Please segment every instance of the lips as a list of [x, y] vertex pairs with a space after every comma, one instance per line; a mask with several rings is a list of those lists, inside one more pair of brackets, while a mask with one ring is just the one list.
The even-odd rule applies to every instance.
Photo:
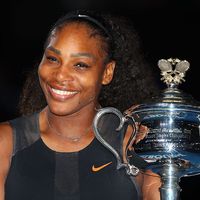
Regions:
[[73, 97], [77, 94], [78, 94], [78, 91], [72, 90], [57, 89], [49, 86], [48, 89], [49, 87], [49, 91], [52, 97], [57, 100], [62, 100], [60, 101], [66, 100]]

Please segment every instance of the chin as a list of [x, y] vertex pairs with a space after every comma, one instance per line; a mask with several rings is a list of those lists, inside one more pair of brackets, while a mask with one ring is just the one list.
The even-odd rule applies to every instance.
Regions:
[[61, 116], [65, 116], [74, 114], [78, 112], [80, 108], [76, 107], [71, 106], [73, 105], [67, 106], [70, 104], [66, 105], [59, 105], [59, 106], [57, 105], [49, 104], [49, 108], [50, 112], [54, 114], [54, 115]]

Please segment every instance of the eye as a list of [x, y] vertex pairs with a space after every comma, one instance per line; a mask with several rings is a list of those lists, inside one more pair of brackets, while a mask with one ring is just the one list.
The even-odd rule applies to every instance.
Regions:
[[74, 65], [74, 66], [81, 69], [88, 68], [89, 66], [89, 65], [83, 62], [79, 62]]
[[50, 56], [46, 56], [46, 59], [49, 61], [53, 63], [58, 62], [58, 59], [56, 57]]

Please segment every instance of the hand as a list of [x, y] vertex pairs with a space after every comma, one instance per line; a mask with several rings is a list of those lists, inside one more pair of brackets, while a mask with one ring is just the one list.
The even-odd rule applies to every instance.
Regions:
[[[148, 127], [138, 122], [136, 122], [135, 125], [136, 125], [136, 135], [133, 141], [132, 140], [129, 146], [131, 146], [138, 143], [139, 142], [144, 139], [147, 135], [149, 131]], [[134, 105], [132, 106], [124, 112], [124, 114], [125, 116], [129, 116], [134, 118], [133, 114], [134, 110], [135, 109], [140, 105]], [[135, 130], [132, 129], [131, 131], [129, 126], [128, 131], [130, 136], [132, 132], [135, 131]]]
[[140, 142], [142, 140], [147, 136], [149, 132], [149, 128], [147, 126], [140, 124], [136, 122], [136, 127], [137, 131], [136, 129], [136, 135], [135, 140], [134, 140], [132, 145], [136, 144]]
[[[159, 175], [152, 172], [153, 171], [147, 170], [144, 172], [140, 172], [136, 178], [137, 182], [142, 190], [142, 192], [143, 200], [160, 200], [160, 193], [159, 189], [161, 185], [161, 179]], [[128, 146], [129, 150], [134, 150], [134, 145], [137, 144], [147, 136], [149, 132], [149, 128], [146, 126], [138, 122], [136, 122], [136, 130], [133, 130], [133, 127], [129, 125], [127, 130], [126, 137], [125, 137], [127, 142], [130, 138], [131, 136], [133, 131], [136, 131], [136, 135], [132, 140]], [[134, 117], [133, 115], [134, 109], [138, 107], [140, 105], [134, 105], [132, 106], [124, 112], [125, 115]]]

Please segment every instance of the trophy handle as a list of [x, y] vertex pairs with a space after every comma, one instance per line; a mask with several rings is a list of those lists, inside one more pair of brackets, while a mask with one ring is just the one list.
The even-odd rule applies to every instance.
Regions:
[[[131, 116], [125, 115], [125, 116], [117, 109], [113, 107], [105, 107], [107, 108], [103, 108], [99, 109], [94, 118], [93, 124], [93, 128], [96, 138], [108, 149], [113, 153], [116, 158], [117, 162], [117, 169], [124, 167], [126, 168], [126, 171], [128, 175], [132, 175], [134, 176], [138, 174], [139, 173], [139, 169], [138, 168], [134, 166], [129, 164], [129, 160], [127, 155], [128, 147], [130, 144], [134, 139], [136, 135], [136, 126], [134, 118]], [[113, 115], [118, 117], [119, 119], [119, 123], [117, 128], [115, 128], [114, 134], [109, 133], [109, 130], [107, 130], [103, 133], [98, 129], [99, 123], [100, 125], [100, 120], [102, 117], [107, 115], [108, 114], [113, 114]], [[123, 155], [124, 155], [123, 148], [123, 142], [126, 132], [128, 124], [132, 126], [132, 132], [125, 149], [125, 156], [126, 162], [124, 162]], [[112, 144], [112, 141], [116, 141], [114, 142]], [[106, 136], [104, 135], [107, 134]]]

